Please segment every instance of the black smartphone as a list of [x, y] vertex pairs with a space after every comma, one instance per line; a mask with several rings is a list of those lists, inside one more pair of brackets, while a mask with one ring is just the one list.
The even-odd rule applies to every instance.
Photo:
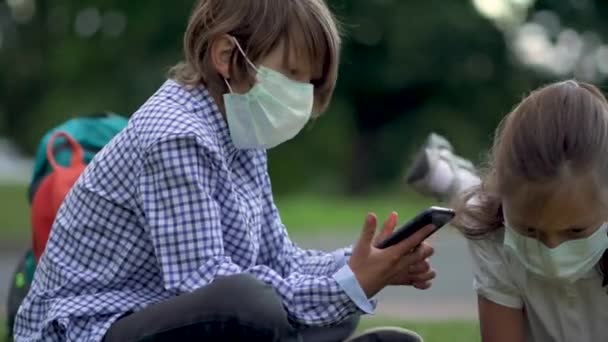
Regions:
[[430, 207], [422, 212], [398, 229], [394, 231], [390, 237], [381, 243], [377, 247], [381, 249], [387, 248], [400, 242], [408, 238], [421, 229], [428, 225], [432, 224], [436, 228], [428, 235], [430, 236], [451, 221], [454, 217], [455, 213], [452, 209], [439, 207]]

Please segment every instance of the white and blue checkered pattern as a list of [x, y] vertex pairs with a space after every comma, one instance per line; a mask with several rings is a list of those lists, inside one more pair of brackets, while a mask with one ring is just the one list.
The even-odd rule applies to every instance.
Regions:
[[67, 197], [57, 216], [47, 248], [36, 272], [32, 288], [19, 311], [15, 326], [16, 341], [100, 341], [111, 324], [124, 314], [207, 285], [218, 276], [248, 273], [273, 286], [281, 297], [290, 318], [299, 325], [324, 325], [340, 321], [350, 315], [373, 309], [368, 301], [348, 297], [362, 293], [360, 288], [346, 289], [342, 284], [351, 283], [354, 277], [345, 262], [347, 249], [329, 253], [302, 250], [290, 241], [273, 201], [267, 169], [266, 151], [260, 150], [237, 150], [232, 143], [226, 122], [205, 88], [188, 89], [168, 80], [131, 119], [128, 126], [101, 151], [83, 174]]

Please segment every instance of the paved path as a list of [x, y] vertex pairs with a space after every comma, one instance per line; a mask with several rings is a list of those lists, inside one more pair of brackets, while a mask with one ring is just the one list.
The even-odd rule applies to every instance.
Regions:
[[[472, 289], [472, 274], [468, 252], [464, 238], [452, 231], [439, 231], [432, 239], [431, 242], [435, 249], [435, 254], [430, 261], [437, 272], [437, 276], [431, 288], [423, 291], [408, 287], [395, 287], [387, 288], [378, 295], [379, 302], [377, 314], [391, 316], [409, 320], [475, 319], [477, 314], [476, 297]], [[307, 237], [293, 236], [294, 240], [300, 243], [302, 247], [311, 248], [319, 248], [327, 250], [347, 245], [350, 240], [343, 237]]]
[[[435, 250], [435, 254], [432, 258], [433, 267], [437, 270], [438, 276], [431, 289], [422, 291], [406, 287], [394, 287], [386, 289], [378, 295], [379, 303], [377, 314], [412, 320], [474, 319], [476, 315], [476, 306], [475, 297], [471, 288], [471, 269], [464, 239], [455, 233], [447, 231], [440, 231], [432, 240]], [[14, 266], [17, 262], [23, 249], [17, 244], [11, 244], [10, 248], [6, 244], [0, 250], [0, 317], [4, 314], [6, 297], [10, 279]], [[349, 244], [349, 239], [342, 236], [294, 236], [293, 238], [304, 247], [329, 250]], [[359, 232], [354, 231], [353, 237]]]

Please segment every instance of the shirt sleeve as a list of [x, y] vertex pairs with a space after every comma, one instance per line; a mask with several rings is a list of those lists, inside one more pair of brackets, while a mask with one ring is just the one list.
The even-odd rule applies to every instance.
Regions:
[[363, 313], [374, 313], [377, 301], [368, 299], [347, 262], [352, 252], [352, 247], [341, 248], [329, 253], [317, 250], [302, 249], [290, 239], [286, 228], [282, 222], [279, 212], [273, 200], [269, 176], [266, 173], [264, 182], [265, 186], [264, 203], [265, 230], [264, 235], [264, 248], [265, 254], [262, 254], [262, 261], [285, 276], [295, 272], [313, 275], [319, 275], [330, 276], [335, 279], [343, 290]]
[[520, 289], [516, 285], [513, 272], [509, 269], [502, 245], [502, 235], [495, 234], [483, 240], [468, 240], [469, 249], [473, 260], [473, 271], [474, 275], [473, 286], [477, 293], [487, 299], [495, 303], [506, 307], [518, 309], [523, 308], [523, 302]]
[[331, 276], [338, 282], [341, 287], [349, 297], [357, 306], [362, 312], [369, 314], [374, 313], [376, 307], [377, 301], [373, 299], [369, 300], [364, 292], [350, 266], [346, 264]]
[[[224, 246], [220, 206], [210, 193], [218, 181], [204, 149], [197, 142], [195, 137], [170, 137], [156, 143], [148, 149], [144, 166], [140, 176], [139, 189], [148, 232], [159, 264], [166, 289], [177, 294], [193, 291], [212, 282], [216, 277], [247, 273], [274, 287], [283, 302], [289, 317], [295, 323], [306, 325], [329, 325], [341, 321], [360, 310], [345, 292], [335, 278], [322, 272], [307, 273], [295, 269], [287, 273], [265, 265], [255, 265], [246, 269], [234, 263], [224, 251]], [[334, 267], [332, 257], [314, 254], [310, 256], [319, 260], [317, 270]], [[312, 262], [308, 267], [315, 269]]]
[[295, 271], [312, 275], [324, 275], [328, 276], [333, 274], [346, 264], [351, 251], [350, 247], [342, 248], [329, 253], [323, 251], [310, 249], [302, 249], [290, 239], [286, 228], [282, 222], [279, 212], [274, 202], [270, 180], [268, 173], [266, 173], [262, 182], [264, 188], [263, 201], [263, 235], [264, 253], [261, 253], [261, 262], [270, 266], [278, 271], [283, 275], [287, 275]]

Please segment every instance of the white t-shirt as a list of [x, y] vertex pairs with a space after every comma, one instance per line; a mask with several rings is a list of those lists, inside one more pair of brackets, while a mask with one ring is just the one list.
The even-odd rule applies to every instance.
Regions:
[[504, 231], [500, 230], [483, 240], [469, 240], [469, 246], [473, 258], [474, 288], [478, 294], [495, 303], [511, 308], [524, 309], [527, 322], [527, 341], [544, 342], [587, 342], [608, 341], [608, 288], [602, 288], [602, 276], [597, 268], [592, 269], [587, 275], [572, 284], [549, 281], [527, 271], [522, 263], [503, 247]]

